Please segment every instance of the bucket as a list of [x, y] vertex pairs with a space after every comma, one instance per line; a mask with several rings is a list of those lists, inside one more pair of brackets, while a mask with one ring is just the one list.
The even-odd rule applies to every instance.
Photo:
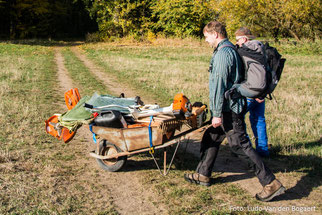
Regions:
[[127, 124], [122, 115], [120, 112], [121, 111], [109, 110], [111, 111], [106, 111], [102, 112], [94, 119], [94, 123], [98, 126], [116, 128], [122, 128], [127, 127]]

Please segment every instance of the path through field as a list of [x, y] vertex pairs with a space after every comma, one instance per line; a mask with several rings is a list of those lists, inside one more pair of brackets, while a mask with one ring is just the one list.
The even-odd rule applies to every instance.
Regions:
[[[161, 204], [154, 205], [153, 202], [157, 202], [158, 196], [154, 195], [153, 191], [141, 185], [139, 180], [140, 174], [133, 172], [119, 172], [115, 173], [107, 172], [99, 168], [94, 158], [87, 155], [89, 159], [78, 160], [74, 162], [82, 163], [81, 166], [86, 166], [88, 170], [86, 175], [78, 176], [83, 180], [93, 180], [99, 178], [98, 182], [106, 189], [100, 191], [100, 199], [97, 200], [99, 203], [101, 198], [103, 199], [112, 201], [115, 208], [120, 214], [165, 214], [166, 212], [165, 207]], [[69, 77], [68, 72], [64, 65], [64, 61], [60, 49], [56, 47], [56, 54], [55, 54], [58, 72], [60, 88], [58, 93], [61, 95], [69, 89], [77, 87], [81, 90], [81, 86], [75, 86], [71, 78]], [[126, 95], [132, 96], [136, 94], [125, 88], [117, 88], [114, 80], [114, 85], [110, 84], [110, 78], [105, 75], [104, 77], [98, 70], [94, 68], [92, 63], [85, 58], [85, 56], [78, 52], [77, 49], [73, 49], [73, 50], [81, 60], [86, 61], [85, 65], [106, 84], [112, 86], [111, 91], [118, 94], [125, 91]], [[76, 142], [85, 142], [83, 150], [88, 152], [93, 149], [92, 136], [88, 129], [83, 126], [78, 131], [78, 133], [71, 143]]]
[[[102, 68], [96, 65], [90, 60], [84, 54], [81, 49], [80, 49], [76, 46], [75, 46], [71, 48], [73, 52], [84, 64], [94, 75], [99, 80], [104, 83], [105, 86], [108, 86], [109, 90], [116, 95], [119, 95], [120, 93], [124, 93], [126, 97], [134, 97], [138, 95], [134, 90], [127, 86], [125, 86], [118, 82], [116, 78], [109, 74], [103, 72]], [[147, 104], [149, 103], [153, 103], [156, 101], [152, 101], [150, 97], [145, 97], [143, 101]]]
[[[93, 158], [89, 159], [79, 160], [76, 162], [85, 162], [89, 170], [88, 175], [80, 176], [91, 181], [94, 175], [100, 178], [99, 182], [107, 189], [101, 192], [103, 198], [111, 198], [118, 212], [122, 214], [167, 214], [166, 206], [162, 204], [153, 204], [152, 200], [156, 202], [161, 198], [153, 193], [153, 189], [148, 189], [140, 184], [140, 177], [144, 177], [138, 171], [123, 171], [115, 173], [105, 172], [99, 168]], [[313, 189], [308, 185], [304, 184], [307, 179], [297, 176], [292, 176], [292, 173], [283, 173], [281, 164], [270, 161], [275, 166], [271, 167], [279, 170], [275, 174], [283, 183], [287, 190], [286, 194], [269, 203], [265, 203], [266, 207], [271, 207], [273, 213], [282, 214], [292, 214], [298, 212], [290, 210], [292, 206], [311, 207], [321, 198], [321, 188]], [[222, 152], [217, 159], [215, 167], [216, 176], [214, 180], [220, 180], [229, 183], [236, 184], [253, 196], [262, 189], [256, 177], [251, 173], [247, 173], [246, 165], [241, 165], [240, 159], [232, 157], [227, 149]], [[97, 66], [87, 58], [83, 52], [77, 47], [73, 47], [72, 51], [96, 77], [106, 85], [115, 94], [125, 93], [127, 97], [135, 96], [137, 95], [135, 91], [117, 82], [115, 77], [112, 77], [101, 68]], [[58, 70], [60, 85], [60, 94], [63, 95], [63, 92], [71, 88], [78, 87], [81, 89], [81, 86], [74, 86], [72, 80], [68, 75], [68, 71], [64, 67], [63, 59], [58, 48], [56, 50], [56, 61], [58, 66]], [[202, 134], [198, 134], [194, 139], [193, 144], [189, 144], [188, 151], [198, 157], [199, 143]], [[83, 138], [88, 143], [92, 142], [90, 133], [83, 127], [73, 141], [79, 141]], [[148, 98], [141, 98], [147, 103], [151, 103], [155, 102]], [[279, 207], [289, 208], [289, 211], [278, 211]], [[92, 146], [84, 147], [84, 150], [89, 150]], [[242, 205], [231, 205], [237, 207]], [[314, 214], [314, 211], [309, 214]]]

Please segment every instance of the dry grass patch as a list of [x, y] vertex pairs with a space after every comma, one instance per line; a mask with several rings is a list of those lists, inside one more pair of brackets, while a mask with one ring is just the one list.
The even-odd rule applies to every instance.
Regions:
[[1, 112], [0, 123], [0, 200], [0, 214], [91, 214], [95, 213], [118, 214], [105, 192], [103, 197], [98, 195], [104, 188], [93, 175], [90, 181], [87, 174], [94, 174], [87, 163], [87, 159], [82, 163], [76, 162], [86, 158], [87, 146], [80, 142], [72, 144], [60, 144], [57, 140], [46, 134], [43, 121], [56, 112], [63, 112], [60, 104], [63, 104], [63, 95], [59, 95], [56, 80], [56, 68], [52, 48], [37, 45], [9, 44], [0, 43], [0, 78], [1, 94], [0, 108]]

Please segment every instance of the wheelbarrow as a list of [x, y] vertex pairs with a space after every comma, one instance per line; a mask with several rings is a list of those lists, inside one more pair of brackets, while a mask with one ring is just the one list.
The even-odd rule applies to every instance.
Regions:
[[[179, 146], [183, 139], [188, 138], [196, 132], [202, 132], [209, 126], [209, 122], [204, 123], [201, 127], [192, 126], [187, 120], [167, 119], [163, 119], [159, 120], [154, 120], [153, 123], [149, 123], [150, 126], [146, 126], [127, 128], [114, 128], [95, 126], [89, 126], [91, 131], [94, 133], [95, 137], [98, 141], [96, 150], [91, 152], [90, 155], [95, 158], [102, 169], [112, 172], [119, 171], [125, 164], [128, 156], [149, 151], [153, 158], [161, 174], [167, 175], [169, 171]], [[166, 150], [164, 150], [164, 159], [163, 174], [153, 154], [155, 149], [156, 150], [167, 147], [177, 143], [177, 145], [168, 168], [165, 167], [167, 166], [166, 159]], [[178, 131], [182, 130], [183, 125], [185, 125], [185, 131], [175, 133], [176, 129]], [[146, 121], [142, 121], [142, 123], [148, 123], [147, 119]]]
[[[79, 126], [87, 123], [93, 122], [93, 124], [88, 125], [93, 134], [94, 141], [97, 145], [96, 150], [90, 153], [91, 156], [97, 159], [99, 166], [105, 170], [113, 172], [120, 170], [125, 164], [128, 156], [139, 153], [149, 151], [162, 175], [162, 172], [154, 157], [154, 150], [165, 148], [177, 143], [176, 149], [172, 157], [168, 170], [166, 170], [166, 150], [164, 150], [164, 169], [163, 176], [168, 173], [178, 148], [182, 139], [189, 137], [196, 131], [205, 129], [204, 122], [206, 119], [206, 105], [199, 102], [192, 105], [187, 97], [180, 93], [175, 95], [173, 103], [169, 107], [161, 108], [150, 108], [149, 104], [144, 106], [139, 111], [137, 105], [142, 106], [139, 97], [135, 97], [135, 102], [130, 99], [131, 106], [128, 100], [126, 106], [114, 97], [108, 96], [109, 104], [97, 107], [85, 103], [86, 97], [81, 98], [85, 101], [80, 102], [80, 97], [77, 88], [65, 92], [65, 101], [69, 111], [63, 116], [73, 113], [72, 117], [60, 119], [56, 114], [45, 121], [46, 128], [46, 132], [59, 139], [69, 142], [74, 136], [76, 131]], [[189, 129], [175, 134], [176, 131], [181, 131], [184, 124]], [[91, 109], [92, 115], [88, 116], [87, 110], [81, 108], [87, 108]], [[127, 109], [129, 111], [124, 113], [123, 109]], [[67, 129], [67, 124], [72, 129]], [[104, 110], [113, 107], [112, 110]], [[114, 108], [122, 108], [117, 110]], [[100, 114], [100, 118], [96, 116]], [[126, 122], [125, 118], [129, 119]]]

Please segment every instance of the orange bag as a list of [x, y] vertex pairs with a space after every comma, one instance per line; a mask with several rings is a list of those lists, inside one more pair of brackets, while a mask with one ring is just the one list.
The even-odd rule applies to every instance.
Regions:
[[71, 89], [64, 94], [66, 106], [67, 106], [68, 110], [71, 110], [74, 106], [75, 108], [75, 106], [81, 98], [79, 93], [78, 88], [73, 88], [75, 89]]
[[58, 116], [56, 115], [54, 115], [49, 118], [49, 119], [45, 121], [46, 127], [46, 132], [56, 138], [60, 140], [62, 140], [66, 143], [69, 142], [73, 138], [76, 133], [76, 131], [74, 132], [70, 132], [66, 127], [60, 128], [62, 129], [58, 128], [55, 127], [58, 122]]
[[72, 139], [76, 133], [76, 131], [72, 132], [68, 131], [70, 130], [64, 127], [62, 128], [62, 132], [61, 139], [65, 142], [63, 143], [68, 143], [71, 139], [72, 141]]
[[49, 118], [49, 119], [45, 121], [46, 127], [46, 132], [51, 135], [59, 139], [59, 140], [61, 139], [61, 135], [58, 131], [57, 129], [56, 131], [55, 124], [59, 123], [58, 122], [58, 116], [56, 115], [54, 115]]

